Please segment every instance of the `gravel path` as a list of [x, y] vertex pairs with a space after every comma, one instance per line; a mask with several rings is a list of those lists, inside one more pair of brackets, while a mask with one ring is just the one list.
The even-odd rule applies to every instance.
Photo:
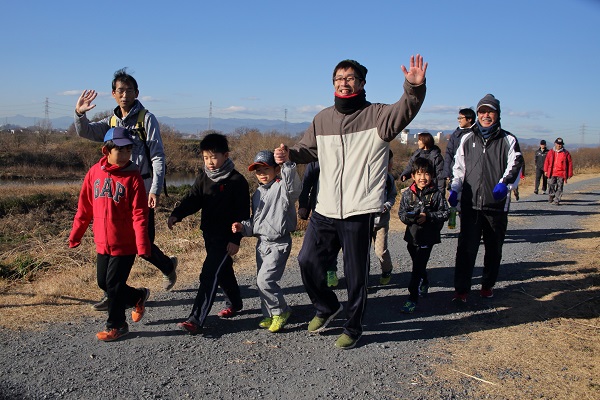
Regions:
[[[390, 245], [395, 267], [392, 285], [378, 287], [379, 266], [373, 264], [370, 280], [371, 287], [365, 320], [365, 332], [356, 349], [345, 351], [334, 348], [333, 343], [341, 331], [342, 320], [333, 321], [330, 329], [316, 335], [307, 334], [306, 327], [314, 312], [303, 289], [296, 259], [290, 259], [282, 285], [294, 313], [284, 331], [275, 335], [257, 327], [260, 310], [254, 276], [239, 276], [246, 308], [238, 317], [222, 321], [215, 315], [223, 303], [218, 295], [203, 336], [189, 336], [174, 326], [187, 316], [197, 288], [176, 286], [172, 293], [152, 293], [145, 318], [138, 324], [130, 323], [131, 334], [119, 342], [103, 343], [96, 340], [95, 334], [104, 321], [104, 315], [75, 324], [69, 323], [46, 326], [40, 331], [0, 331], [0, 398], [39, 399], [151, 399], [170, 398], [225, 399], [325, 399], [468, 398], [472, 387], [467, 384], [460, 388], [431, 383], [432, 366], [446, 362], [429, 354], [429, 349], [449, 339], [469, 332], [468, 322], [476, 319], [489, 321], [490, 329], [502, 325], [502, 312], [493, 311], [502, 305], [503, 294], [550, 271], [539, 272], [554, 234], [577, 234], [578, 221], [597, 211], [600, 198], [600, 178], [565, 185], [566, 194], [560, 207], [549, 205], [546, 196], [522, 193], [521, 202], [513, 202], [500, 276], [494, 299], [484, 300], [472, 295], [467, 310], [457, 310], [451, 305], [453, 266], [458, 230], [449, 231], [444, 227], [442, 243], [434, 248], [428, 269], [432, 288], [428, 298], [421, 300], [414, 315], [402, 315], [399, 310], [407, 295], [410, 261], [401, 233], [393, 233]], [[345, 300], [345, 282], [341, 278], [337, 293], [341, 300]], [[482, 248], [475, 273], [475, 284], [479, 282], [482, 260]], [[563, 249], [565, 263], [577, 256]]]

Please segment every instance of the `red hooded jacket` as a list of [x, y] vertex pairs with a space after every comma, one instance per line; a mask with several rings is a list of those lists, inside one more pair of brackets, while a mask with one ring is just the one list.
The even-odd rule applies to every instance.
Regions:
[[573, 175], [573, 168], [572, 159], [570, 154], [564, 147], [561, 151], [557, 151], [553, 149], [548, 152], [544, 165], [544, 171], [547, 177], [549, 178], [554, 176], [564, 178], [565, 180], [570, 179]]
[[94, 238], [97, 254], [118, 256], [125, 255], [136, 255], [149, 256], [151, 252], [151, 246], [148, 234], [148, 201], [143, 179], [136, 165], [130, 162], [127, 166], [122, 167], [108, 164], [106, 155], [88, 171], [84, 180], [80, 194], [77, 213], [74, 219], [73, 226], [69, 239], [69, 247], [76, 247], [81, 243], [81, 239], [93, 219]]

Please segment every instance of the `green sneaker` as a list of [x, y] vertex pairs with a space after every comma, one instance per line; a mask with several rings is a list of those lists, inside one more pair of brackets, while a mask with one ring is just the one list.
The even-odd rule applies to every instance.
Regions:
[[382, 274], [379, 281], [380, 285], [387, 285], [390, 283], [391, 279], [391, 271], [389, 272], [382, 272]]
[[344, 333], [344, 334], [340, 335], [336, 341], [335, 343], [335, 347], [346, 350], [351, 349], [355, 347], [360, 337], [355, 339]]
[[311, 333], [316, 333], [320, 332], [325, 329], [332, 320], [343, 310], [343, 307], [340, 303], [340, 306], [336, 312], [327, 317], [323, 317], [315, 316], [310, 322], [308, 326], [308, 331]]
[[408, 300], [410, 301], [406, 301], [406, 302], [401, 309], [401, 312], [404, 313], [408, 313], [410, 314], [414, 312], [416, 308], [417, 304], [418, 303]]
[[338, 279], [336, 271], [327, 271], [327, 286], [330, 287], [337, 287], [338, 283]]
[[430, 287], [426, 284], [421, 284], [418, 290], [420, 296], [423, 297], [427, 297], [429, 288]]
[[265, 318], [259, 322], [259, 327], [267, 329], [271, 326], [272, 322], [272, 317], [267, 317]]
[[273, 333], [278, 332], [284, 327], [287, 322], [287, 321], [291, 314], [291, 311], [287, 311], [279, 315], [274, 315], [272, 318], [272, 323], [268, 329], [269, 329], [269, 331]]

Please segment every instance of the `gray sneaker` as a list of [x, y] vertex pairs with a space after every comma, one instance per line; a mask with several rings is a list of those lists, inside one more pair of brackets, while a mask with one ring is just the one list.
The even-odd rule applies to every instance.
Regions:
[[105, 294], [102, 299], [98, 302], [93, 304], [91, 307], [93, 310], [98, 311], [106, 311], [108, 310], [109, 300], [106, 294]]
[[164, 275], [163, 278], [163, 289], [167, 291], [170, 291], [175, 284], [177, 280], [177, 276], [176, 269], [178, 264], [178, 260], [177, 257], [171, 257], [171, 260], [173, 264], [173, 271], [168, 275]]

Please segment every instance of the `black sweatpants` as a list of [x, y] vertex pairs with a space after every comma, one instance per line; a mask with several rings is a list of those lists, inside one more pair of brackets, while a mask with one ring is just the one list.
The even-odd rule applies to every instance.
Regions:
[[204, 235], [205, 246], [207, 254], [199, 278], [200, 284], [189, 319], [202, 327], [212, 307], [216, 294], [217, 286], [221, 287], [224, 293], [227, 307], [231, 307], [236, 310], [241, 310], [243, 306], [239, 287], [233, 269], [233, 261], [231, 257], [227, 255], [227, 246], [230, 241], [226, 238], [210, 238]]
[[418, 288], [422, 279], [424, 285], [428, 285], [428, 280], [426, 268], [428, 263], [433, 246], [416, 246], [408, 242], [407, 248], [412, 260], [412, 271], [408, 287], [409, 293], [409, 299], [414, 302], [418, 302], [419, 295]]
[[164, 275], [168, 275], [172, 272], [174, 267], [171, 259], [165, 255], [162, 251], [158, 246], [154, 244], [155, 236], [155, 210], [150, 207], [148, 217], [148, 232], [151, 244], [151, 255], [148, 257], [143, 257], [144, 259], [152, 264], [160, 270]]
[[482, 278], [482, 288], [489, 289], [495, 285], [502, 256], [502, 248], [507, 228], [508, 212], [492, 212], [475, 210], [468, 208], [461, 211], [460, 216], [461, 223], [456, 256], [454, 285], [457, 294], [465, 294], [470, 292], [473, 272], [480, 243], [482, 236], [485, 250]]
[[367, 290], [370, 262], [371, 233], [373, 229], [373, 219], [371, 214], [366, 214], [354, 216], [344, 219], [337, 219], [329, 218], [313, 212], [306, 231], [302, 247], [298, 257], [302, 278], [306, 291], [316, 310], [316, 314], [321, 317], [328, 316], [338, 310], [340, 304], [334, 291], [326, 285], [326, 273], [329, 262], [342, 248], [343, 254], [343, 264], [348, 293], [347, 320], [344, 326], [344, 333], [356, 339], [362, 335], [362, 322], [367, 300]]
[[98, 286], [106, 292], [109, 300], [108, 311], [108, 317], [106, 327], [109, 329], [122, 327], [126, 321], [125, 312], [126, 308], [135, 306], [140, 299], [145, 295], [144, 291], [128, 286], [127, 281], [135, 259], [135, 255], [115, 256], [101, 254], [97, 254], [97, 278]]

